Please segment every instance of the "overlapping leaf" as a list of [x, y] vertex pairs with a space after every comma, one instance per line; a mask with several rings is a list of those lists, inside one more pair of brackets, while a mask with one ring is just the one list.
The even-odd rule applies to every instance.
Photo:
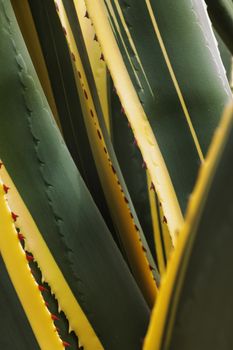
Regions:
[[[140, 340], [145, 331], [148, 318], [148, 309], [143, 298], [92, 199], [66, 147], [48, 107], [15, 20], [9, 1], [1, 1], [1, 37], [0, 48], [1, 68], [0, 95], [1, 117], [0, 139], [1, 157], [10, 175], [32, 216], [37, 227], [37, 233], [30, 238], [32, 251], [35, 256], [43, 275], [50, 275], [49, 283], [61, 306], [66, 305], [66, 314], [72, 329], [76, 332], [85, 348], [95, 348], [93, 344], [100, 344], [107, 349], [140, 348]], [[5, 254], [4, 259], [7, 265], [9, 255]], [[92, 337], [87, 335], [92, 328]], [[83, 321], [77, 325], [78, 319]], [[88, 326], [83, 328], [85, 321]]]

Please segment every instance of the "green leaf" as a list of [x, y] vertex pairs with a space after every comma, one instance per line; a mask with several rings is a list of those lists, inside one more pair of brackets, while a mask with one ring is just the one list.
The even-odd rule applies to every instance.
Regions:
[[[111, 114], [110, 118], [111, 130], [111, 135], [114, 149], [117, 157], [133, 203], [150, 248], [160, 272], [162, 273], [166, 264], [167, 256], [169, 253], [166, 249], [163, 234], [163, 216], [160, 218], [160, 206], [154, 186], [144, 168], [145, 166], [139, 149], [134, 138], [131, 126], [128, 122], [120, 103], [119, 98], [116, 93], [111, 82], [110, 89], [110, 108]], [[158, 234], [160, 239], [156, 239]], [[149, 199], [153, 197], [153, 201]]]
[[0, 1], [0, 34], [1, 38], [0, 47], [0, 101], [1, 115], [0, 141], [1, 157], [25, 203], [36, 223], [51, 253], [70, 288], [102, 343], [104, 348], [115, 349], [140, 349], [140, 340], [143, 336], [148, 322], [149, 311], [140, 292], [120, 254], [73, 161], [51, 114], [46, 100], [42, 91], [19, 30], [9, 1]]
[[[23, 31], [23, 35], [34, 65], [37, 70], [39, 79], [42, 80], [40, 67], [44, 60], [47, 68], [48, 76], [55, 102], [61, 128], [66, 144], [80, 173], [93, 197], [110, 230], [117, 241], [113, 226], [98, 176], [96, 168], [89, 144], [86, 128], [84, 122], [80, 103], [76, 86], [75, 77], [69, 50], [59, 18], [57, 14], [54, 1], [42, 1], [36, 2], [28, 0], [22, 2], [14, 1], [14, 10], [18, 19], [19, 24]], [[37, 34], [42, 57], [41, 58], [35, 50], [32, 42], [37, 39], [31, 34], [26, 26], [30, 19], [35, 27]], [[43, 89], [49, 102], [49, 97], [44, 84]]]
[[232, 89], [232, 83], [233, 65], [233, 58], [231, 53], [228, 49], [224, 43], [221, 38], [216, 31], [214, 32], [218, 43], [218, 46], [221, 58], [226, 71], [226, 73], [229, 83]]
[[[195, 183], [200, 163], [204, 160], [205, 155], [224, 107], [232, 97], [228, 82], [222, 65], [204, 4], [198, 1], [181, 1], [177, 2], [165, 1], [159, 2], [155, 1], [119, 0], [94, 1], [86, 0], [89, 15], [92, 20], [108, 67], [127, 117], [130, 122], [139, 146], [163, 206], [173, 240], [175, 242], [176, 230], [180, 228], [182, 221], [179, 211], [179, 207], [185, 212], [189, 196]], [[166, 169], [161, 159], [161, 154], [166, 165]], [[175, 194], [178, 200], [179, 206], [176, 202]]]
[[233, 45], [232, 41], [233, 31], [233, 5], [232, 0], [217, 0], [213, 1], [209, 0], [205, 0], [207, 6], [211, 21], [212, 21], [214, 26], [221, 37], [232, 54], [233, 54]]
[[0, 344], [1, 348], [8, 349], [13, 349], [17, 350], [24, 349], [31, 349], [40, 350], [39, 346], [35, 338], [29, 323], [12, 284], [1, 256], [0, 254], [0, 308], [1, 316], [0, 339]]
[[189, 204], [185, 225], [180, 233], [175, 251], [169, 263], [157, 303], [153, 312], [149, 329], [143, 350], [161, 349], [188, 350], [201, 349], [229, 349], [233, 343], [232, 329], [231, 325], [233, 321], [232, 302], [233, 285], [231, 278], [233, 259], [232, 253], [233, 197], [232, 169], [233, 155], [233, 110], [231, 106], [227, 111], [215, 135], [205, 162], [201, 170], [198, 181]]
[[[157, 292], [157, 286], [159, 283], [159, 275], [143, 233], [120, 168], [110, 139], [104, 116], [101, 95], [98, 91], [98, 86], [93, 68], [93, 58], [91, 59], [89, 50], [86, 44], [83, 30], [80, 21], [80, 14], [78, 13], [74, 3], [72, 1], [59, 4], [57, 14], [58, 12], [63, 27], [70, 51], [75, 58], [74, 67], [77, 88], [88, 136], [98, 173], [106, 199], [119, 239], [121, 249], [140, 288], [149, 305], [152, 306]], [[105, 64], [98, 54], [96, 66], [101, 66], [106, 69]], [[92, 43], [98, 46], [93, 35]], [[90, 21], [86, 17], [85, 20]]]

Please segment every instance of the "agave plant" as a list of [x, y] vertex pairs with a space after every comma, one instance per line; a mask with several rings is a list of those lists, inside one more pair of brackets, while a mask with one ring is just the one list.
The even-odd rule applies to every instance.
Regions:
[[200, 0], [56, 0], [0, 0], [0, 277], [0, 308], [1, 312], [0, 347], [6, 349], [32, 349], [55, 350], [64, 348], [90, 350], [153, 350], [232, 349], [232, 304], [233, 286], [229, 277], [232, 271], [232, 188], [233, 127], [232, 86], [232, 46], [233, 6], [231, 0], [204, 1]]

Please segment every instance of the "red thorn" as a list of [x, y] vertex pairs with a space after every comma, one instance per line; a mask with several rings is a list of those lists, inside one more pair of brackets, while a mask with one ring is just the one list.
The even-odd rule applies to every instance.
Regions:
[[64, 34], [67, 35], [67, 33], [65, 27], [62, 27]]
[[71, 56], [74, 62], [76, 61], [76, 60], [75, 56], [73, 52], [71, 52]]
[[143, 161], [142, 166], [142, 168], [147, 169], [147, 165], [145, 161]]
[[49, 290], [42, 285], [38, 285], [38, 289], [41, 291], [47, 291]]
[[84, 17], [88, 19], [89, 19], [89, 15], [87, 11], [86, 12]]
[[125, 114], [125, 111], [122, 105], [121, 108], [121, 113], [124, 114]]
[[60, 320], [56, 315], [52, 314], [51, 315], [52, 320]]
[[2, 161], [1, 163], [0, 161], [0, 170], [3, 165]]
[[70, 347], [71, 345], [71, 344], [65, 341], [62, 342], [65, 347]]
[[56, 327], [55, 326], [55, 331], [60, 332], [60, 328]]
[[26, 259], [27, 257], [28, 262], [34, 261], [34, 257], [32, 255], [26, 254]]
[[57, 12], [59, 12], [59, 8], [57, 2], [55, 2], [55, 7]]
[[100, 132], [97, 128], [97, 133], [100, 140], [102, 139], [102, 137]]
[[167, 220], [165, 216], [163, 216], [163, 223], [166, 223], [167, 225]]
[[49, 307], [49, 303], [45, 301], [44, 304], [47, 306], [45, 307]]
[[155, 191], [155, 187], [152, 181], [151, 183], [150, 190], [151, 190]]
[[88, 95], [85, 89], [83, 90], [84, 92], [85, 98], [88, 99]]
[[13, 212], [11, 214], [12, 218], [14, 221], [15, 223], [16, 219], [17, 221], [18, 215]]
[[128, 123], [128, 128], [132, 129], [131, 128], [131, 125], [129, 121]]
[[99, 59], [104, 61], [104, 57], [103, 52], [100, 57], [101, 58]]
[[98, 39], [96, 33], [94, 36], [94, 40], [98, 42]]
[[150, 264], [149, 267], [152, 272], [154, 269]]
[[113, 165], [111, 165], [112, 170], [115, 175], [116, 173], [116, 171]]
[[5, 193], [7, 194], [9, 189], [11, 189], [9, 187], [4, 184], [3, 183], [3, 188]]
[[18, 233], [18, 239], [21, 241], [25, 240], [25, 238], [23, 234], [22, 233]]

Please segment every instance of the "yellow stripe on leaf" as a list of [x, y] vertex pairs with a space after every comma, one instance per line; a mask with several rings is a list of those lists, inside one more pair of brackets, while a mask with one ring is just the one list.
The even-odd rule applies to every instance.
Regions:
[[[38, 228], [13, 183], [4, 166], [1, 166], [0, 175], [3, 182], [10, 188], [7, 194], [7, 200], [12, 211], [18, 214], [17, 225], [25, 238], [25, 243], [26, 247], [33, 255], [38, 264], [41, 271], [43, 279], [50, 285], [52, 293], [54, 293], [60, 308], [65, 314], [68, 320], [70, 331], [74, 331], [78, 337], [80, 344], [84, 346], [85, 350], [104, 350], [99, 340], [87, 318], [74, 296], [57, 264], [52, 255]], [[12, 260], [11, 252], [13, 243], [18, 245], [16, 251], [20, 248], [11, 219], [11, 228], [10, 232], [11, 236], [9, 239], [5, 239], [4, 226], [1, 217], [0, 224], [0, 248], [4, 245], [4, 250], [1, 250], [7, 269], [9, 264], [11, 278], [14, 284], [14, 279], [21, 285], [20, 289], [16, 283], [15, 286], [16, 290], [20, 292], [25, 299], [26, 307], [25, 312], [28, 308], [31, 316], [28, 321], [33, 321], [33, 314], [37, 311], [31, 303], [32, 297], [29, 297], [26, 291], [31, 284], [27, 280], [24, 283], [21, 274], [18, 281], [19, 269], [15, 257], [15, 264]], [[46, 341], [47, 335], [44, 330], [47, 326], [44, 320], [43, 332], [35, 325], [34, 333], [38, 337], [42, 337], [42, 342]], [[50, 345], [46, 345], [41, 349], [60, 349]], [[23, 249], [20, 253], [16, 252], [15, 255], [20, 254], [19, 263], [23, 261]], [[23, 268], [25, 275], [26, 270], [31, 271], [27, 268]], [[7, 216], [10, 221], [11, 218], [9, 212]], [[24, 309], [25, 307], [23, 302]]]
[[4, 196], [5, 193], [3, 187], [3, 183], [0, 181], [0, 251], [12, 282], [32, 328], [36, 338], [39, 344], [42, 349], [55, 349], [53, 350], [65, 349], [52, 321], [50, 313], [46, 307], [44, 300], [32, 275], [27, 261], [25, 253], [20, 244], [15, 226], [14, 225], [11, 211]]
[[77, 86], [89, 139], [99, 176], [110, 211], [111, 215], [121, 237], [122, 242], [133, 272], [138, 284], [144, 295], [149, 305], [153, 306], [157, 293], [157, 287], [147, 259], [142, 246], [137, 228], [132, 218], [127, 199], [124, 194], [112, 163], [108, 153], [107, 147], [101, 130], [91, 93], [84, 70], [66, 14], [63, 6], [62, 1], [57, 1], [59, 8], [59, 14], [62, 25], [66, 31], [66, 37], [71, 51], [75, 57], [74, 65], [76, 70], [76, 76]]
[[[153, 310], [148, 332], [145, 339], [143, 350], [148, 350], [161, 349], [161, 346], [164, 334], [165, 326], [167, 327], [166, 338], [169, 338], [172, 330], [177, 301], [177, 297], [180, 291], [183, 278], [187, 263], [187, 259], [190, 255], [191, 252], [187, 250], [187, 243], [190, 237], [190, 232], [195, 232], [195, 228], [198, 223], [199, 217], [202, 211], [212, 178], [224, 147], [227, 134], [230, 129], [229, 127], [233, 122], [232, 107], [227, 109], [221, 122], [219, 127], [216, 132], [214, 137], [205, 162], [202, 166], [199, 176], [199, 178], [189, 203], [185, 222], [177, 240], [177, 244], [168, 264], [167, 271], [162, 281], [160, 291], [157, 302]], [[170, 301], [174, 292], [172, 312], [168, 314]], [[176, 279], [179, 274], [179, 283], [176, 285]], [[192, 246], [191, 242], [188, 246], [189, 250]]]
[[76, 11], [82, 32], [90, 63], [94, 77], [99, 97], [107, 129], [110, 135], [110, 125], [109, 114], [108, 101], [107, 78], [107, 71], [105, 62], [102, 60], [100, 60], [101, 53], [98, 42], [94, 39], [95, 33], [90, 21], [85, 15], [86, 13], [86, 8], [84, 0], [75, 0], [74, 3]]
[[12, 5], [19, 25], [26, 44], [41, 84], [51, 109], [53, 115], [61, 131], [61, 127], [58, 115], [56, 104], [54, 98], [50, 81], [46, 65], [44, 59], [40, 44], [34, 23], [28, 3], [28, 0], [11, 0]]
[[[177, 230], [180, 228], [183, 222], [183, 218], [173, 186], [165, 163], [154, 135], [148, 120], [145, 114], [132, 83], [112, 31], [107, 15], [105, 6], [103, 0], [86, 0], [88, 12], [93, 22], [103, 54], [113, 80], [117, 92], [121, 101], [126, 115], [129, 121], [146, 165], [155, 186], [167, 220], [173, 243], [175, 242]], [[104, 43], [108, 43], [107, 47]]]
[[194, 128], [183, 96], [178, 82], [176, 77], [170, 60], [165, 46], [155, 18], [154, 13], [152, 9], [150, 0], [145, 0], [148, 10], [153, 26], [156, 35], [163, 54], [165, 61], [171, 77], [183, 110], [185, 116], [192, 136], [194, 142], [201, 162], [204, 162], [204, 158], [198, 138]]

